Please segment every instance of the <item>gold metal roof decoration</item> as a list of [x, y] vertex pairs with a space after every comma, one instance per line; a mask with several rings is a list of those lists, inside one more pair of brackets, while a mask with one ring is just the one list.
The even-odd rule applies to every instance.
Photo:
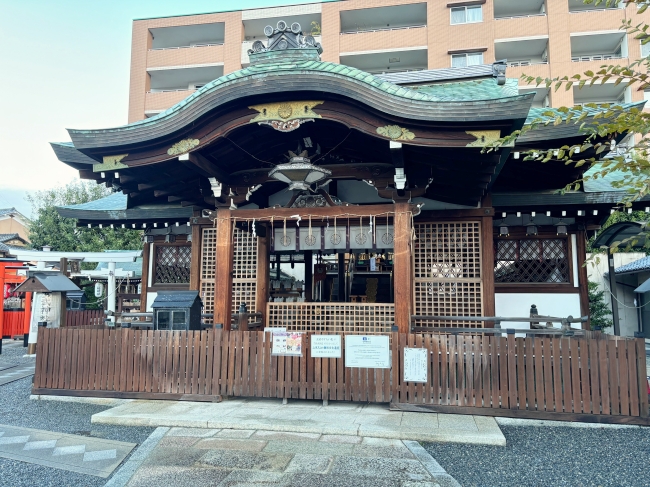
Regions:
[[467, 144], [466, 147], [484, 147], [492, 143], [500, 138], [500, 130], [486, 130], [484, 131], [466, 131], [466, 133], [475, 137], [476, 137], [476, 140]]
[[187, 138], [189, 139], [184, 139], [178, 142], [173, 145], [168, 149], [167, 154], [172, 156], [176, 155], [180, 155], [188, 152], [192, 149], [200, 144], [199, 139], [191, 139]]
[[415, 134], [407, 129], [396, 125], [387, 125], [382, 127], [377, 127], [376, 132], [380, 135], [390, 138], [392, 140], [412, 140], [415, 138]]
[[93, 172], [102, 172], [113, 171], [121, 169], [125, 169], [129, 167], [129, 166], [121, 162], [125, 158], [129, 155], [127, 154], [118, 154], [120, 155], [103, 156], [103, 162], [98, 164], [93, 164]]
[[248, 123], [257, 123], [260, 125], [268, 125], [277, 130], [284, 132], [289, 132], [295, 130], [303, 123], [312, 121], [316, 118], [323, 118], [313, 110], [314, 107], [325, 102], [322, 101], [288, 101], [250, 106], [249, 108], [260, 112]]

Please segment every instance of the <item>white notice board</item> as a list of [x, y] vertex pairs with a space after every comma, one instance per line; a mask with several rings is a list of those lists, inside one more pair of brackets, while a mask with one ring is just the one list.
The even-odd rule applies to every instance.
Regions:
[[353, 368], [391, 368], [390, 360], [389, 337], [380, 335], [365, 336], [359, 335], [346, 335], [345, 340], [345, 366]]
[[404, 348], [404, 367], [403, 380], [406, 382], [427, 382], [427, 366], [428, 350], [424, 348]]
[[311, 352], [311, 356], [315, 358], [341, 358], [341, 335], [312, 335], [310, 338]]

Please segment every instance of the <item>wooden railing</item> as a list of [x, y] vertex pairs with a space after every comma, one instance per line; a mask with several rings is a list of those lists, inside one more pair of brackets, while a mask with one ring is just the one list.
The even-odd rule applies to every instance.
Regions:
[[3, 326], [2, 324], [1, 335], [3, 336], [12, 338], [16, 336], [21, 336], [25, 333], [24, 328], [25, 311], [4, 310], [0, 309], [0, 313], [4, 313]]
[[[449, 334], [390, 334], [391, 369], [345, 368], [345, 335], [341, 336], [342, 358], [313, 358], [310, 353], [311, 332], [303, 334], [303, 357], [272, 356], [269, 333], [212, 330], [180, 332], [122, 329], [63, 329], [39, 329], [33, 394], [201, 400], [214, 401], [225, 395], [231, 396], [338, 400], [391, 403], [392, 408], [549, 419], [648, 424], [648, 399], [645, 375], [645, 344], [643, 339], [624, 339], [598, 334], [597, 338], [577, 337], [545, 337], [525, 338], [490, 336], [457, 336]], [[427, 383], [416, 383], [403, 381], [405, 347], [428, 349]]]
[[66, 327], [92, 327], [103, 326], [106, 318], [103, 310], [68, 310], [66, 313]]
[[394, 303], [327, 303], [321, 302], [317, 303], [309, 302], [289, 303], [271, 302], [267, 303], [266, 326], [271, 327], [283, 327], [290, 331], [322, 332], [335, 333], [390, 333], [394, 324]]

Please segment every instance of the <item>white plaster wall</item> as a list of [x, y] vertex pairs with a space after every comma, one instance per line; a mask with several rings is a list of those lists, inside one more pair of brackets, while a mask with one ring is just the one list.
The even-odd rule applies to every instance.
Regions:
[[[495, 293], [495, 315], [501, 317], [528, 317], [530, 313], [531, 304], [536, 304], [539, 315], [558, 317], [566, 317], [570, 315], [576, 318], [580, 316], [580, 300], [579, 293]], [[529, 323], [521, 322], [502, 322], [501, 328], [530, 329]], [[579, 328], [581, 324], [573, 324], [572, 327]], [[560, 323], [554, 323], [553, 327], [559, 327]]]
[[[637, 329], [638, 325], [637, 311], [634, 307], [634, 295], [632, 287], [617, 283], [617, 290], [619, 318], [619, 323], [621, 332], [621, 336], [632, 336]], [[589, 281], [596, 282], [599, 286], [599, 290], [605, 290], [604, 298], [607, 305], [611, 311], [611, 295], [609, 291], [609, 282], [604, 276], [608, 271], [608, 265], [607, 256], [602, 253], [592, 258], [592, 254], [587, 254], [588, 257], [587, 268], [588, 277]], [[632, 252], [626, 253], [622, 252], [613, 254], [615, 268], [631, 263], [646, 256], [643, 252]], [[609, 334], [613, 334], [613, 327], [610, 327], [604, 331]]]
[[157, 296], [158, 292], [147, 292], [147, 296], [146, 311], [151, 313], [152, 309], [152, 305]]

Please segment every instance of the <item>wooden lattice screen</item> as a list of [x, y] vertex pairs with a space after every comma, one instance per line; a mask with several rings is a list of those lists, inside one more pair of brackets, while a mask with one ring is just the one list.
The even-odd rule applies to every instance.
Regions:
[[267, 303], [267, 322], [269, 327], [282, 327], [290, 331], [341, 333], [361, 333], [365, 334], [382, 333], [390, 333], [394, 323], [395, 308], [393, 303]]
[[233, 273], [232, 296], [232, 311], [237, 312], [241, 303], [246, 303], [249, 314], [256, 312], [257, 268], [257, 255], [258, 249], [257, 238], [250, 232], [235, 228], [233, 234]]
[[[207, 314], [214, 314], [215, 271], [216, 265], [216, 227], [211, 228], [204, 228], [202, 231], [201, 254], [200, 288], [200, 292], [204, 307], [203, 312]], [[206, 318], [205, 323], [213, 323], [213, 318]]]
[[[481, 316], [483, 312], [481, 270], [481, 222], [438, 222], [436, 223], [415, 223], [416, 239], [414, 243], [413, 255], [414, 261], [414, 293], [415, 315], [434, 316]], [[425, 321], [415, 320], [414, 325], [431, 327], [452, 326], [483, 327], [480, 322]]]

